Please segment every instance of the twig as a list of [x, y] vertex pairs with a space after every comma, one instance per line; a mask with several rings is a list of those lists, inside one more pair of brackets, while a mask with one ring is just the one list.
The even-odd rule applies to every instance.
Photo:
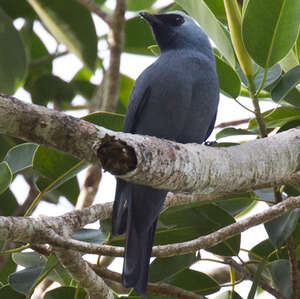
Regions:
[[98, 6], [94, 1], [95, 0], [77, 0], [80, 4], [87, 8], [89, 11], [94, 13], [97, 15], [105, 22], [110, 26], [112, 21], [111, 22], [111, 17]]
[[120, 64], [124, 41], [124, 37], [125, 17], [126, 4], [125, 0], [117, 0], [112, 19], [110, 26], [110, 30], [108, 34], [108, 40], [110, 51], [110, 61], [108, 69], [104, 77], [104, 82], [103, 93], [101, 97], [101, 102], [100, 107], [102, 111], [109, 111], [114, 112], [118, 101], [120, 80]]
[[[166, 295], [175, 296], [179, 298], [190, 299], [205, 299], [206, 297], [204, 296], [198, 295], [194, 293], [175, 286], [164, 283], [148, 283], [147, 286], [147, 291], [150, 293], [162, 294]], [[105, 269], [98, 265], [91, 264], [89, 265], [93, 268], [95, 272], [105, 279], [112, 280], [112, 281], [121, 282], [121, 275], [118, 273]]]
[[299, 279], [297, 262], [296, 257], [295, 249], [295, 245], [292, 237], [289, 237], [286, 242], [288, 255], [289, 256], [290, 270], [290, 274], [292, 285], [292, 293], [291, 298], [298, 298], [299, 290]]
[[236, 120], [225, 122], [219, 123], [219, 124], [214, 127], [216, 128], [224, 128], [230, 126], [235, 126], [246, 123], [252, 118], [247, 118], [243, 119]]

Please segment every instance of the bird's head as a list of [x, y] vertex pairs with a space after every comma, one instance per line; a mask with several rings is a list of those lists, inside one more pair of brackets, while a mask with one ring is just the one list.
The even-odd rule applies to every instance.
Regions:
[[181, 48], [195, 49], [201, 51], [211, 51], [210, 45], [208, 39], [206, 35], [193, 19], [181, 11], [172, 11], [172, 12], [157, 14], [151, 14], [147, 12], [141, 12], [140, 14], [150, 25], [154, 34], [156, 40], [162, 52], [173, 49], [183, 49]]

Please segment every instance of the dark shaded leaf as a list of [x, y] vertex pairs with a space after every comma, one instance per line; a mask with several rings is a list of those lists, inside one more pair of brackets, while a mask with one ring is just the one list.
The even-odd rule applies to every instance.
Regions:
[[[300, 65], [299, 65], [289, 71], [284, 75], [273, 89], [272, 88], [271, 94], [273, 101], [278, 102], [283, 99], [284, 99], [287, 94], [295, 87], [300, 81]], [[300, 106], [300, 93], [299, 96], [299, 101], [298, 105]]]
[[149, 282], [154, 282], [163, 281], [167, 279], [172, 276], [173, 276], [182, 271], [189, 268], [192, 264], [196, 262], [197, 259], [195, 254], [188, 254], [184, 255], [164, 258], [156, 258], [151, 264], [149, 274]]
[[[3, 216], [11, 216], [19, 205], [14, 195], [10, 190], [9, 188], [0, 195], [0, 215]], [[1, 270], [0, 272], [1, 274]]]
[[[7, 257], [6, 261], [2, 264], [0, 274], [0, 282], [3, 284], [7, 284], [8, 282], [8, 276], [12, 273], [16, 271], [17, 266], [13, 261], [11, 257], [12, 256], [7, 256]], [[0, 290], [0, 298], [11, 298], [9, 297], [4, 297], [2, 292], [4, 291], [3, 289], [1, 292], [1, 288]]]
[[27, 60], [23, 43], [18, 32], [13, 25], [10, 18], [6, 15], [4, 11], [0, 7], [0, 42], [1, 46], [0, 57], [0, 92], [8, 94], [13, 94], [22, 84], [26, 74], [28, 61]]
[[297, 224], [300, 213], [300, 209], [295, 209], [295, 210], [287, 212], [276, 218], [264, 224], [264, 226], [272, 243], [278, 248], [282, 246], [286, 240], [293, 232]]
[[94, 69], [97, 56], [97, 37], [94, 24], [90, 14], [84, 7], [74, 0], [67, 0], [63, 1], [59, 0], [28, 0], [28, 1], [39, 16], [42, 21], [48, 29], [58, 41], [66, 45], [68, 49], [72, 52], [87, 66], [92, 70]]
[[223, 60], [217, 56], [215, 56], [216, 62], [216, 68], [218, 76], [220, 88], [223, 93], [228, 96], [233, 98], [237, 98], [239, 96], [241, 87], [241, 81], [238, 75], [234, 69], [228, 64]]
[[34, 11], [31, 7], [27, 2], [28, 1], [20, 0], [8, 0], [10, 1], [4, 0], [0, 0], [0, 7], [5, 11], [7, 15], [13, 19], [20, 18], [18, 17], [33, 19], [37, 18], [37, 16]]
[[26, 299], [26, 296], [17, 292], [14, 290], [8, 285], [1, 287], [0, 289], [0, 298], [19, 299]]
[[12, 180], [13, 176], [13, 174], [7, 162], [5, 161], [1, 162], [0, 163], [0, 195], [4, 192], [5, 192], [8, 187], [10, 184]]
[[78, 294], [76, 294], [77, 290], [77, 288], [73, 287], [58, 287], [58, 288], [48, 291], [43, 298], [46, 299], [60, 299], [75, 298], [75, 294], [77, 299], [85, 299], [87, 295], [83, 289], [80, 289]]

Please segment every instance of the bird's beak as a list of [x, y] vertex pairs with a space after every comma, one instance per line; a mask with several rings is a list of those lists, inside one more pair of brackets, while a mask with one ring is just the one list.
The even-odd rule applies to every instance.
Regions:
[[139, 13], [141, 17], [145, 19], [150, 25], [157, 24], [161, 24], [162, 22], [161, 17], [160, 19], [160, 15], [156, 14], [151, 14], [147, 12], [141, 12]]

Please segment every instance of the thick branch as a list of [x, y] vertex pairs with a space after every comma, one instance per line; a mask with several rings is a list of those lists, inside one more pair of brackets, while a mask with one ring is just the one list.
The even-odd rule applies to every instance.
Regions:
[[[183, 192], [201, 194], [212, 198], [220, 195], [282, 184], [292, 184], [300, 181], [299, 165], [300, 149], [300, 129], [293, 129], [268, 138], [251, 141], [241, 145], [227, 148], [217, 148], [194, 144], [180, 144], [152, 137], [115, 132], [43, 107], [26, 104], [11, 97], [0, 95], [0, 133], [47, 145], [71, 154], [82, 159], [97, 163], [100, 162], [95, 153], [98, 149], [99, 157], [106, 168], [126, 180], [176, 192]], [[123, 169], [134, 170], [125, 173]]]

